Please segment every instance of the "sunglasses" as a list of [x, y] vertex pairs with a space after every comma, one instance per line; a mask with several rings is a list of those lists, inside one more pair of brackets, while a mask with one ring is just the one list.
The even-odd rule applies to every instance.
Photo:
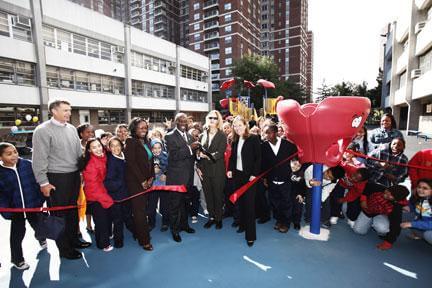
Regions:
[[208, 117], [209, 120], [218, 120], [218, 117]]

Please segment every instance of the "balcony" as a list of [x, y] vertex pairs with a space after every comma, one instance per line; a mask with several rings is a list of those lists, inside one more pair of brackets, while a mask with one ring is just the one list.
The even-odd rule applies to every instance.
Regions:
[[214, 43], [205, 44], [204, 49], [204, 51], [208, 51], [215, 50], [220, 48], [219, 42], [212, 42]]
[[430, 71], [426, 71], [423, 75], [418, 78], [413, 80], [413, 84], [412, 99], [419, 99], [432, 95], [432, 86], [429, 84], [432, 83], [432, 70], [428, 70]]
[[211, 80], [219, 80], [220, 78], [220, 73], [216, 73], [218, 74], [212, 74], [211, 76]]
[[211, 64], [211, 69], [212, 71], [217, 70], [221, 69], [220, 68], [220, 64]]
[[400, 89], [395, 92], [394, 97], [393, 105], [399, 105], [405, 103], [406, 95], [406, 86], [402, 86]]
[[219, 3], [218, 4], [218, 0], [211, 0], [204, 2], [203, 9], [205, 10], [209, 9], [213, 7], [218, 7]]
[[211, 60], [219, 60], [220, 58], [220, 54], [218, 53], [212, 53], [214, 54], [210, 54], [209, 56]]
[[396, 69], [397, 67], [396, 73], [398, 74], [404, 70], [405, 69], [406, 69], [408, 62], [408, 49], [405, 49], [405, 50], [399, 57], [397, 61]]
[[416, 52], [415, 55], [417, 56], [422, 54], [427, 51], [431, 46], [432, 48], [432, 22], [430, 19], [419, 33], [417, 36], [416, 48]]
[[205, 23], [204, 27], [204, 31], [216, 28], [219, 28], [219, 22], [217, 21], [210, 21], [212, 22]]
[[204, 35], [204, 40], [207, 41], [214, 39], [220, 38], [219, 37], [219, 32], [210, 32], [212, 33], [208, 33]]
[[203, 19], [206, 20], [216, 17], [217, 17], [219, 16], [219, 12], [216, 8], [215, 10], [211, 10], [205, 13]]

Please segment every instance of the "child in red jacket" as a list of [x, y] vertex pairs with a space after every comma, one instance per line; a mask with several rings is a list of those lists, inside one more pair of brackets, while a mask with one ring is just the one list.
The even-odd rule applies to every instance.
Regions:
[[371, 226], [374, 228], [384, 241], [376, 246], [381, 250], [387, 250], [391, 248], [401, 231], [400, 225], [402, 221], [402, 208], [409, 203], [406, 199], [409, 194], [408, 190], [405, 186], [399, 185], [395, 185], [388, 188], [379, 184], [369, 182], [361, 198], [360, 203], [362, 211], [357, 219], [353, 228], [354, 232], [364, 235], [366, 234]]
[[95, 235], [97, 247], [107, 252], [111, 251], [113, 248], [110, 244], [110, 240], [109, 238], [111, 234], [110, 224], [109, 209], [114, 203], [111, 197], [108, 193], [104, 185], [104, 181], [107, 171], [106, 166], [107, 158], [102, 144], [99, 139], [92, 138], [87, 141], [84, 157], [81, 162], [81, 166], [84, 183], [84, 192], [87, 200], [92, 207], [93, 218], [95, 223]]

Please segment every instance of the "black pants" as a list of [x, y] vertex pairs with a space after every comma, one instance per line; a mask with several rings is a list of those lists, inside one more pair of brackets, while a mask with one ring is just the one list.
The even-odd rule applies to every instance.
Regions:
[[131, 199], [135, 233], [138, 243], [142, 246], [148, 245], [150, 242], [150, 237], [146, 211], [147, 203], [147, 195], [142, 195]]
[[225, 184], [225, 174], [221, 177], [204, 177], [202, 183], [206, 201], [207, 205], [207, 209], [210, 217], [215, 219], [217, 221], [221, 221], [223, 215], [224, 191], [223, 191]]
[[185, 196], [186, 206], [186, 211], [188, 216], [198, 216], [199, 207], [199, 203], [200, 193], [196, 186], [189, 186], [187, 192]]
[[227, 217], [232, 216], [237, 223], [239, 220], [239, 212], [238, 203], [234, 204], [229, 200], [229, 198], [234, 191], [235, 189], [234, 179], [227, 178], [224, 190], [225, 200], [224, 212], [224, 216]]
[[154, 191], [148, 194], [148, 201], [147, 212], [149, 225], [150, 229], [154, 228], [156, 224], [156, 212], [158, 200], [159, 202], [159, 211], [162, 215], [162, 225], [169, 225], [168, 194], [170, 192], [164, 191]]
[[[56, 187], [55, 191], [52, 192], [47, 202], [49, 207], [73, 205], [77, 205], [77, 201], [81, 183], [80, 179], [80, 175], [78, 171], [74, 172], [68, 173], [48, 173], [47, 175], [50, 183]], [[69, 210], [57, 211], [53, 211], [51, 214], [55, 216], [64, 218], [65, 222], [65, 229], [64, 233], [56, 242], [60, 254], [67, 254], [73, 251], [78, 241], [78, 213], [77, 209], [67, 209]]]
[[269, 218], [271, 215], [271, 209], [267, 195], [267, 190], [262, 181], [259, 181], [256, 185], [255, 211], [256, 217], [256, 218], [265, 219], [265, 218]]
[[124, 212], [124, 203], [114, 203], [109, 209], [110, 224], [108, 228], [111, 228], [111, 223], [112, 225], [112, 229], [115, 243], [123, 242], [124, 238], [124, 233], [123, 233], [125, 221]]
[[[245, 230], [245, 237], [246, 241], [252, 241], [256, 240], [256, 232], [255, 209], [256, 185], [251, 186], [238, 200], [239, 209], [240, 213], [240, 218], [239, 227]], [[238, 189], [249, 181], [250, 175], [247, 175], [241, 171], [236, 170], [234, 173], [234, 181], [236, 189]]]
[[109, 209], [103, 208], [99, 202], [93, 202], [90, 204], [92, 207], [92, 212], [93, 220], [95, 224], [95, 236], [96, 244], [99, 249], [102, 249], [110, 245], [110, 240], [109, 238], [111, 234], [111, 225]]
[[289, 227], [291, 222], [293, 221], [292, 218], [293, 203], [292, 200], [292, 187], [291, 182], [287, 181], [282, 184], [275, 184], [271, 181], [269, 181], [269, 185], [268, 190], [270, 202], [273, 210], [273, 215], [277, 222], [278, 223], [285, 225]]
[[[26, 213], [26, 219], [24, 218], [24, 213], [14, 213], [12, 217], [11, 226], [10, 237], [11, 259], [11, 263], [18, 264], [24, 261], [23, 253], [22, 248], [22, 242], [24, 238], [26, 231], [26, 224], [25, 220], [28, 219], [27, 220], [33, 229], [36, 230], [37, 224], [39, 220], [40, 213]], [[36, 239], [39, 241], [42, 241], [46, 239]]]
[[339, 217], [342, 213], [342, 203], [339, 203], [338, 201], [339, 199], [344, 197], [345, 188], [338, 184], [337, 184], [334, 189], [332, 193], [330, 195], [331, 215], [333, 217]]
[[360, 201], [360, 197], [355, 200], [347, 203], [347, 218], [352, 221], [355, 221], [358, 217], [361, 211]]
[[183, 229], [188, 228], [188, 223], [186, 211], [186, 198], [185, 193], [175, 192], [169, 192], [169, 203], [170, 227], [172, 233], [179, 233]]

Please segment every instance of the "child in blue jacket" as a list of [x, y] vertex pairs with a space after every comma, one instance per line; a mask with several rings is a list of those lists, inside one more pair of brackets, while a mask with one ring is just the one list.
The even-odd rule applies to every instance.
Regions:
[[[416, 239], [423, 239], [430, 244], [432, 244], [432, 179], [420, 179], [417, 184], [415, 197], [416, 201], [414, 205], [410, 207], [411, 211], [415, 211], [415, 218], [413, 221], [401, 223], [401, 228], [412, 228], [412, 233], [409, 238]], [[420, 235], [422, 231], [423, 233], [422, 238]]]
[[[5, 208], [31, 208], [42, 207], [45, 200], [35, 179], [32, 169], [31, 161], [19, 157], [17, 150], [14, 145], [3, 141], [0, 145], [0, 207]], [[23, 256], [22, 245], [26, 230], [25, 225], [26, 218], [33, 229], [36, 229], [40, 216], [40, 212], [24, 213], [1, 213], [4, 218], [11, 221], [10, 243], [11, 253], [11, 261], [17, 269], [24, 270], [30, 267], [25, 261]], [[38, 239], [42, 248], [46, 248], [46, 239]]]

